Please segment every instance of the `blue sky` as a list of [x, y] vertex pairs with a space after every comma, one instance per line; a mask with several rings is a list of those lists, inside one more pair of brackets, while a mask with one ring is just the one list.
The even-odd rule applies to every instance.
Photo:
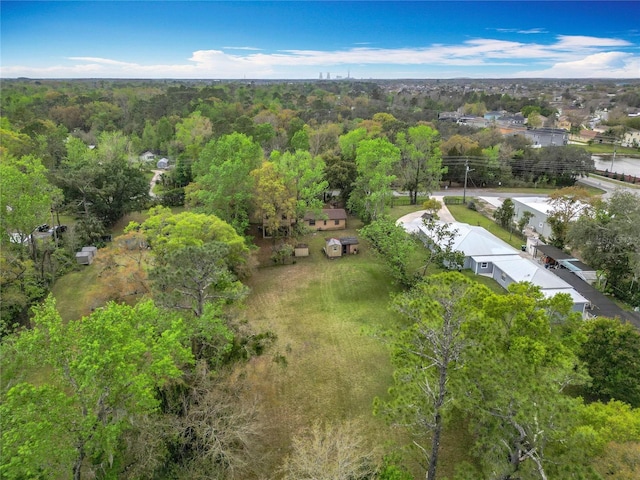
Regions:
[[37, 2], [1, 0], [0, 7], [0, 78], [193, 78], [316, 79], [326, 75], [357, 78], [508, 78], [529, 77], [552, 78], [640, 78], [640, 2], [588, 1], [443, 1], [391, 2], [223, 1], [108, 1]]

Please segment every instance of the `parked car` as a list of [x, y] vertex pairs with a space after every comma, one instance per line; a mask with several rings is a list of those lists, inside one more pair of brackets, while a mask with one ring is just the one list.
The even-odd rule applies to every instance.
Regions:
[[50, 230], [50, 226], [47, 224], [44, 224], [37, 226], [35, 230], [38, 232], [47, 232]]

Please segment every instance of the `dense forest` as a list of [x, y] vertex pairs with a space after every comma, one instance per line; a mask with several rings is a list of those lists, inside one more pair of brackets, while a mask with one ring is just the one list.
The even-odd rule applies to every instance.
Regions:
[[[578, 94], [597, 109], [604, 100], [611, 113], [605, 138], [612, 142], [638, 123], [623, 112], [640, 106], [640, 86], [603, 83], [568, 85], [530, 81], [518, 87], [496, 81], [471, 86], [459, 82], [384, 82], [342, 81], [292, 82], [134, 81], [116, 80], [40, 81], [22, 79], [2, 81], [0, 136], [1, 283], [0, 287], [2, 478], [279, 478], [376, 479], [443, 478], [439, 464], [455, 479], [637, 478], [640, 452], [640, 334], [633, 326], [606, 317], [584, 322], [562, 295], [547, 299], [530, 284], [518, 284], [502, 294], [444, 267], [455, 251], [430, 256], [391, 217], [395, 191], [402, 191], [413, 210], [430, 207], [429, 194], [470, 181], [475, 187], [557, 187], [554, 243], [578, 252], [606, 277], [600, 288], [628, 307], [640, 305], [639, 195], [620, 191], [607, 199], [583, 197], [575, 181], [593, 171], [591, 154], [584, 145], [534, 148], [524, 135], [504, 135], [494, 126], [479, 129], [441, 119], [443, 111], [482, 115], [490, 110], [521, 114], [533, 123], [547, 117], [551, 127], [559, 106], [551, 92], [570, 104]], [[341, 300], [355, 305], [349, 313], [386, 356], [364, 419], [345, 414], [295, 420], [305, 429], [283, 433], [269, 426], [247, 369], [267, 355], [282, 371], [293, 371], [291, 346], [250, 308], [260, 290], [292, 265], [293, 246], [311, 238], [303, 220], [329, 206], [346, 208], [371, 252], [357, 258], [359, 280], [374, 283], [380, 324], [367, 324], [355, 295]], [[60, 279], [96, 272], [84, 278], [93, 298], [90, 311], [70, 318], [71, 307], [85, 292], [56, 292]], [[465, 456], [452, 460], [441, 444], [456, 430]], [[77, 262], [76, 253], [88, 245], [100, 248], [91, 270]], [[566, 214], [578, 197], [590, 206], [574, 218]], [[157, 182], [151, 182], [160, 158], [168, 162]]]

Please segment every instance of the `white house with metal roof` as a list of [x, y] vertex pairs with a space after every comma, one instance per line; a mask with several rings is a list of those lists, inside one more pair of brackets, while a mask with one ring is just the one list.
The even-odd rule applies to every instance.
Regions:
[[[476, 274], [490, 276], [505, 289], [512, 283], [519, 282], [529, 282], [539, 287], [544, 297], [550, 297], [559, 293], [566, 293], [573, 299], [573, 310], [584, 314], [589, 301], [577, 292], [571, 285], [538, 264], [522, 256], [520, 252], [483, 228], [453, 221], [449, 226], [456, 231], [451, 248], [464, 254], [463, 268], [473, 270]], [[408, 232], [417, 234], [427, 246], [431, 242], [438, 244], [438, 240], [434, 236], [433, 232], [425, 226], [422, 218], [414, 218], [404, 222], [399, 222]], [[439, 245], [442, 249], [447, 245]]]

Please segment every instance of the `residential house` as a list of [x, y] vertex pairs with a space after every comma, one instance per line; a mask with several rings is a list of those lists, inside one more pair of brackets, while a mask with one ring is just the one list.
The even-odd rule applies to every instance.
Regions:
[[546, 297], [552, 297], [560, 293], [568, 294], [571, 298], [573, 302], [573, 310], [585, 315], [585, 310], [589, 302], [586, 298], [581, 295], [569, 284], [548, 270], [544, 268], [529, 259], [517, 256], [519, 258], [512, 258], [498, 259], [493, 262], [494, 267], [492, 277], [497, 282], [506, 289], [510, 284], [518, 282], [528, 282], [539, 287], [542, 294]]
[[516, 114], [510, 114], [501, 116], [497, 120], [497, 124], [501, 126], [525, 126], [525, 118], [522, 114], [518, 113]]
[[342, 230], [347, 228], [347, 215], [345, 210], [336, 208], [337, 209], [324, 209], [319, 213], [309, 212], [305, 215], [304, 220], [305, 226], [311, 230], [321, 231], [334, 230]]
[[557, 128], [563, 130], [570, 131], [572, 127], [572, 124], [569, 118], [565, 116], [560, 116], [557, 121], [556, 124]]
[[625, 147], [640, 148], [640, 130], [630, 130], [624, 134], [623, 138], [621, 142], [621, 146]]
[[599, 132], [591, 130], [583, 129], [576, 135], [570, 135], [570, 139], [572, 142], [583, 143], [595, 142], [597, 137], [599, 136]]
[[144, 162], [150, 162], [154, 160], [155, 158], [155, 154], [149, 151], [146, 151], [140, 155], [139, 159]]
[[536, 129], [531, 129], [524, 132], [525, 137], [529, 139], [532, 143], [532, 148], [537, 148], [553, 146], [563, 146], [568, 144], [568, 135], [567, 131], [561, 129], [547, 128], [538, 128]]
[[518, 222], [526, 211], [530, 212], [533, 216], [529, 219], [528, 224], [535, 232], [547, 238], [553, 234], [551, 226], [548, 221], [548, 217], [552, 212], [553, 208], [549, 201], [548, 197], [515, 197], [511, 199], [514, 205], [515, 211], [515, 215], [514, 222]]
[[[572, 298], [574, 310], [580, 312], [584, 315], [585, 309], [589, 302], [567, 283], [556, 277], [545, 268], [526, 258], [518, 251], [483, 228], [461, 223], [453, 222], [449, 224], [456, 232], [453, 242], [449, 247], [453, 250], [462, 252], [464, 256], [463, 269], [470, 269], [479, 275], [490, 276], [506, 289], [511, 283], [526, 281], [538, 286], [543, 294], [549, 297], [559, 293], [566, 293]], [[408, 232], [417, 234], [429, 248], [438, 241], [424, 225], [420, 217], [411, 221], [401, 224]], [[448, 245], [438, 245], [443, 249]]]

